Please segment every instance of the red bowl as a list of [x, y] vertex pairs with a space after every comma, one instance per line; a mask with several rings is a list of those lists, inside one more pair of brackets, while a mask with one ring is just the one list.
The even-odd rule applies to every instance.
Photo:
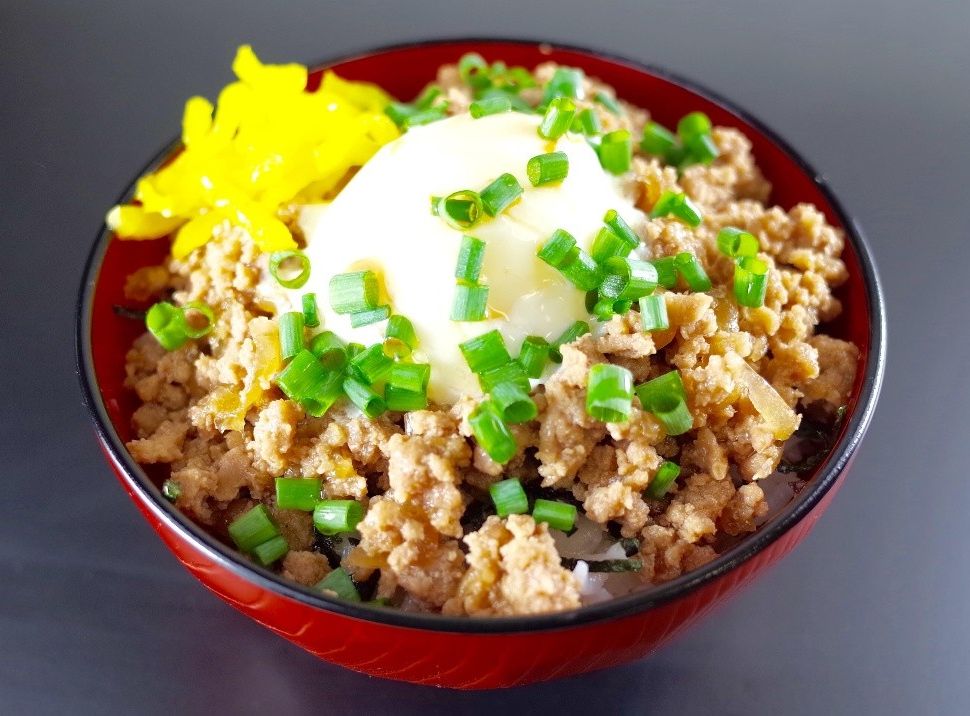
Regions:
[[[798, 496], [756, 533], [704, 567], [658, 587], [566, 613], [532, 617], [462, 619], [377, 609], [335, 600], [293, 584], [254, 564], [198, 527], [163, 498], [157, 485], [125, 450], [135, 399], [123, 386], [125, 352], [142, 327], [113, 313], [112, 305], [125, 303], [122, 290], [125, 276], [138, 267], [163, 260], [167, 242], [119, 242], [103, 226], [86, 265], [79, 299], [77, 349], [82, 388], [103, 450], [117, 477], [146, 519], [183, 565], [209, 589], [250, 617], [321, 658], [369, 674], [418, 683], [470, 689], [512, 686], [591, 671], [642, 657], [659, 647], [784, 555], [807, 535], [834, 495], [868, 425], [877, 400], [885, 358], [884, 305], [874, 264], [858, 226], [851, 220], [819, 174], [766, 126], [715, 94], [659, 69], [590, 51], [523, 41], [457, 40], [393, 47], [325, 64], [347, 78], [377, 82], [399, 97], [413, 97], [443, 63], [453, 62], [464, 52], [480, 51], [489, 58], [527, 66], [550, 60], [580, 68], [614, 86], [620, 97], [647, 108], [658, 121], [669, 126], [688, 111], [703, 110], [715, 123], [739, 128], [752, 141], [757, 162], [774, 186], [773, 202], [788, 208], [798, 202], [812, 202], [847, 236], [845, 259], [851, 280], [839, 290], [845, 313], [827, 330], [860, 346], [862, 362], [838, 444]], [[173, 141], [140, 173], [156, 168], [178, 146]], [[118, 200], [129, 200], [134, 182]], [[320, 68], [312, 74], [311, 85], [319, 82]]]

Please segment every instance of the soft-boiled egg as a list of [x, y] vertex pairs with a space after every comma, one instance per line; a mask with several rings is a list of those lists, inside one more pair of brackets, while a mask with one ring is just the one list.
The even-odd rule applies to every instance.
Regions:
[[[415, 359], [432, 365], [428, 397], [439, 403], [452, 403], [464, 395], [481, 392], [458, 347], [461, 342], [495, 328], [501, 332], [513, 357], [525, 336], [536, 335], [551, 341], [576, 320], [588, 319], [584, 294], [536, 256], [537, 249], [557, 229], [565, 229], [587, 250], [602, 225], [604, 213], [613, 208], [634, 227], [646, 220], [624, 193], [618, 180], [603, 170], [595, 152], [580, 135], [566, 134], [554, 144], [538, 135], [539, 116], [513, 112], [474, 119], [466, 113], [416, 128], [383, 147], [353, 178], [331, 203], [303, 207], [299, 222], [305, 236], [311, 267], [309, 282], [289, 296], [290, 305], [298, 307], [302, 293], [316, 292], [322, 326], [347, 340], [368, 345], [382, 340], [387, 322], [352, 329], [349, 316], [335, 313], [328, 302], [328, 285], [333, 275], [369, 269], [377, 272], [393, 312], [410, 318], [420, 342]], [[486, 217], [463, 233], [431, 213], [431, 198], [464, 189], [481, 190], [504, 172], [513, 174], [525, 190], [519, 201], [494, 218]], [[462, 233], [474, 236], [487, 243], [480, 282], [489, 286], [487, 318], [482, 322], [458, 322], [449, 320], [456, 282], [454, 274]], [[569, 174], [561, 183], [532, 188], [525, 170], [530, 157], [555, 150], [568, 154]]]

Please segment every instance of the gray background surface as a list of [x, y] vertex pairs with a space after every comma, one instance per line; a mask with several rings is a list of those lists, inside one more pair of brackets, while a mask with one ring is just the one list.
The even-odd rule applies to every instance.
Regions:
[[[970, 239], [967, 235], [970, 6], [966, 2], [774, 1], [586, 2], [304, 2], [276, 3], [3, 0], [0, 4], [0, 584], [0, 713], [317, 713], [540, 712], [719, 714], [970, 713], [970, 557], [966, 524], [970, 513], [967, 306], [970, 299]], [[813, 534], [790, 558], [677, 643], [641, 663], [580, 678], [499, 693], [454, 693], [369, 679], [317, 661], [225, 606], [186, 574], [137, 515], [102, 461], [79, 398], [73, 364], [73, 309], [79, 271], [104, 211], [141, 163], [176, 129], [183, 100], [195, 92], [211, 96], [226, 80], [234, 47], [248, 40], [269, 60], [310, 60], [390, 42], [465, 34], [538, 36], [614, 50], [691, 76], [748, 108], [783, 134], [826, 174], [868, 233], [886, 284], [891, 354], [881, 405], [849, 480]]]

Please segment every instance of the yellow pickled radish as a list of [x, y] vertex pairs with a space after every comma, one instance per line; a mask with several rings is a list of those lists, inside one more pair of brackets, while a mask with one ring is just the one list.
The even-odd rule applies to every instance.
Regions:
[[146, 211], [140, 206], [127, 205], [114, 207], [107, 213], [106, 224], [110, 230], [122, 234], [127, 238], [134, 239], [156, 239], [167, 235], [184, 222], [181, 218], [165, 217], [159, 214]]

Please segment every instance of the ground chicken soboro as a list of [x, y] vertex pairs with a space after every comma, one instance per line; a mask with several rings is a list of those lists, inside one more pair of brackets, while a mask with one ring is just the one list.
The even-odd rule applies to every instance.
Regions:
[[[758, 481], [774, 473], [784, 447], [750, 398], [744, 377], [747, 367], [762, 375], [787, 406], [831, 416], [848, 401], [860, 353], [854, 345], [815, 331], [841, 312], [832, 290], [846, 280], [842, 237], [813, 206], [799, 205], [787, 210], [767, 204], [771, 188], [754, 163], [749, 141], [735, 128], [715, 127], [711, 136], [721, 154], [708, 166], [698, 164], [679, 171], [649, 156], [636, 154], [625, 187], [646, 213], [665, 190], [684, 191], [703, 210], [704, 222], [694, 229], [673, 218], [651, 218], [640, 237], [647, 258], [690, 251], [698, 257], [715, 285], [710, 292], [664, 291], [669, 329], [645, 334], [636, 311], [612, 317], [601, 329], [562, 348], [562, 366], [533, 394], [540, 413], [536, 420], [512, 427], [520, 450], [506, 466], [498, 465], [472, 440], [467, 418], [479, 400], [468, 395], [456, 404], [371, 420], [340, 404], [318, 419], [282, 395], [272, 380], [282, 366], [276, 319], [255, 292], [265, 266], [253, 242], [242, 230], [219, 226], [214, 239], [184, 260], [139, 270], [126, 282], [126, 295], [137, 302], [169, 295], [177, 304], [201, 300], [216, 309], [215, 329], [204, 339], [167, 353], [148, 333], [137, 340], [127, 355], [127, 384], [141, 402], [132, 419], [135, 436], [127, 446], [138, 463], [167, 465], [179, 491], [176, 506], [222, 535], [228, 522], [258, 502], [268, 505], [291, 549], [275, 568], [286, 578], [311, 587], [340, 565], [375, 595], [403, 608], [470, 616], [532, 614], [579, 607], [581, 583], [561, 563], [561, 556], [548, 528], [526, 515], [470, 517], [489, 510], [488, 485], [513, 474], [535, 493], [571, 497], [584, 513], [580, 530], [615, 528], [626, 538], [638, 538], [643, 584], [662, 583], [712, 560], [728, 539], [753, 532], [769, 508]], [[676, 439], [636, 399], [628, 422], [604, 425], [585, 412], [588, 367], [605, 361], [629, 368], [638, 384], [675, 368], [682, 374], [694, 428]], [[357, 538], [344, 542], [339, 553], [323, 549], [308, 514], [275, 508], [273, 479], [279, 476], [318, 476], [326, 498], [359, 500], [368, 507]], [[759, 308], [738, 307], [731, 295], [733, 263], [716, 249], [717, 232], [728, 225], [754, 233], [770, 269], [765, 304]], [[649, 115], [621, 102], [618, 116], [598, 104], [579, 102], [595, 110], [605, 130], [628, 128], [639, 134]], [[441, 69], [438, 80], [453, 113], [466, 111], [471, 97], [452, 65]], [[683, 473], [662, 500], [650, 497], [648, 490], [663, 460], [678, 461]], [[541, 85], [556, 68], [545, 64], [534, 71]], [[613, 90], [586, 78], [586, 93]], [[526, 89], [521, 96], [536, 104], [542, 90]]]

